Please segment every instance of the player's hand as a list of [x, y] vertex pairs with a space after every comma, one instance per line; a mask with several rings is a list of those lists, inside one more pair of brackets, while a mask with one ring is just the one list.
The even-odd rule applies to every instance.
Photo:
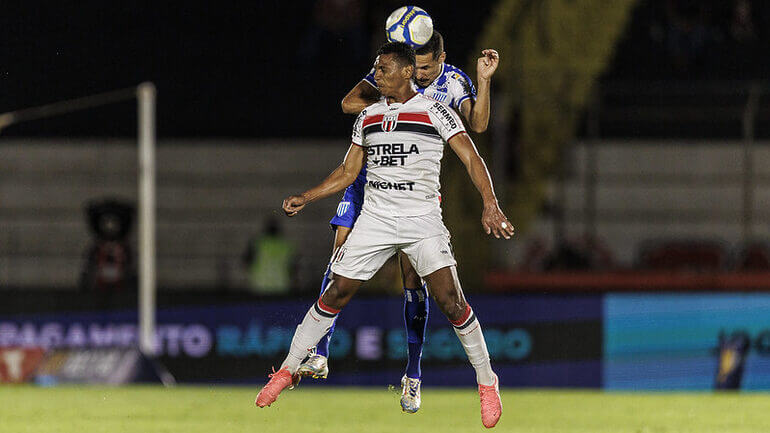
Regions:
[[300, 195], [294, 195], [290, 196], [283, 201], [282, 207], [287, 216], [291, 217], [295, 216], [298, 212], [304, 208], [306, 204], [306, 200], [304, 196]]
[[509, 240], [514, 234], [514, 228], [500, 209], [497, 204], [485, 206], [482, 215], [481, 222], [486, 234], [492, 233], [498, 240], [501, 236]]
[[493, 49], [486, 49], [482, 51], [482, 57], [479, 58], [477, 62], [477, 76], [479, 80], [490, 80], [497, 68], [499, 63], [499, 55], [497, 51]]

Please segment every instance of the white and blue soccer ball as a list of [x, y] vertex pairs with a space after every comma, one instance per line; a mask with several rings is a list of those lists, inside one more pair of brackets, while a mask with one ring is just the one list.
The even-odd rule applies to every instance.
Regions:
[[385, 27], [386, 33], [386, 37], [389, 42], [404, 42], [415, 48], [418, 48], [427, 43], [433, 35], [433, 21], [429, 14], [423, 9], [416, 6], [404, 6], [392, 12], [386, 21]]

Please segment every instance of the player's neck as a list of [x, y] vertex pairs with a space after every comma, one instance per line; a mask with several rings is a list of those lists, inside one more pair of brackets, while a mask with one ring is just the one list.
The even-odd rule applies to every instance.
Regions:
[[407, 101], [413, 97], [417, 93], [409, 86], [401, 89], [393, 94], [395, 95], [386, 96], [386, 100], [388, 104], [397, 103], [403, 103]]

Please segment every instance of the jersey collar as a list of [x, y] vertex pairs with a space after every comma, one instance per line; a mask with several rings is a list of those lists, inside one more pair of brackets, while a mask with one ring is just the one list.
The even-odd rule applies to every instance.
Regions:
[[415, 92], [411, 97], [404, 101], [405, 102], [399, 103], [397, 102], [392, 104], [388, 102], [387, 98], [385, 98], [385, 103], [386, 101], [387, 106], [398, 105], [396, 104], [404, 105], [406, 104], [419, 94], [419, 92]]

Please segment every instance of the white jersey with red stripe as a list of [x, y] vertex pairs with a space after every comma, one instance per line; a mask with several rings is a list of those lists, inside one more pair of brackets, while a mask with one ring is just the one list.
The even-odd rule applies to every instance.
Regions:
[[[462, 103], [466, 100], [476, 101], [477, 93], [471, 79], [461, 69], [446, 63], [442, 63], [440, 72], [437, 76], [430, 84], [425, 87], [421, 87], [414, 81], [412, 81], [412, 86], [414, 90], [425, 95], [432, 99], [445, 103], [455, 110], [460, 112]], [[377, 88], [377, 84], [374, 78], [374, 69], [373, 67], [363, 80]]]
[[439, 178], [444, 146], [452, 137], [466, 130], [455, 112], [445, 104], [418, 93], [403, 103], [388, 103], [383, 100], [371, 105], [361, 112], [355, 122], [352, 135], [353, 144], [364, 147], [366, 152], [367, 178], [362, 211], [384, 216], [418, 216], [441, 212], [439, 196], [440, 185]]

